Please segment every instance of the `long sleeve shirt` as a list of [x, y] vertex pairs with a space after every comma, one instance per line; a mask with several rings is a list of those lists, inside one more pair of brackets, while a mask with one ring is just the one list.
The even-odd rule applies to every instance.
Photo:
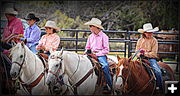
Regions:
[[[6, 39], [7, 38], [12, 34], [17, 34], [15, 35], [24, 34], [23, 26], [22, 22], [19, 18], [15, 17], [10, 21], [9, 20], [4, 29], [4, 31], [2, 35], [2, 40]], [[16, 40], [16, 42], [19, 42], [21, 40]]]
[[48, 34], [43, 35], [39, 41], [39, 44], [35, 47], [37, 48], [42, 45], [45, 46], [45, 50], [49, 50], [48, 51], [52, 48], [52, 49], [57, 50], [58, 47], [60, 43], [60, 38], [55, 32], [54, 34], [46, 35]]
[[87, 41], [85, 49], [91, 49], [93, 53], [94, 52], [96, 55], [97, 56], [103, 56], [109, 53], [109, 38], [106, 34], [101, 31], [101, 33], [100, 31], [97, 35], [93, 33], [89, 36]]
[[146, 38], [142, 38], [142, 37], [137, 41], [136, 50], [136, 51], [140, 49], [144, 49], [145, 51], [144, 55], [147, 57], [152, 58], [157, 58], [158, 47], [158, 43], [157, 39], [153, 37], [148, 39]]
[[35, 24], [31, 26], [30, 25], [27, 29], [26, 27], [26, 32], [24, 34], [24, 38], [21, 39], [26, 39], [27, 41], [26, 45], [29, 47], [34, 46], [32, 45], [38, 44], [38, 42], [40, 38], [41, 32], [39, 27]]

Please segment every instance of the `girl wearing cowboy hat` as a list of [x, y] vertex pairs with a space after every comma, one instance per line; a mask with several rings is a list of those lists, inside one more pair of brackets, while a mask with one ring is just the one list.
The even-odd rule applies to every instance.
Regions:
[[27, 21], [29, 25], [28, 29], [27, 27], [26, 30], [24, 34], [24, 37], [19, 40], [25, 41], [25, 42], [27, 46], [32, 52], [36, 54], [38, 51], [37, 52], [36, 47], [40, 38], [41, 32], [40, 28], [37, 26], [36, 22], [40, 21], [38, 20], [40, 19], [36, 17], [35, 14], [31, 13], [29, 13], [25, 18], [26, 22]]
[[[90, 30], [92, 33], [88, 38], [85, 49], [88, 50], [90, 49], [94, 55], [95, 54], [97, 57], [99, 62], [102, 66], [103, 71], [105, 75], [105, 78], [107, 86], [104, 87], [104, 91], [106, 91], [111, 92], [112, 88], [112, 81], [109, 69], [109, 65], [106, 59], [108, 58], [106, 56], [109, 52], [109, 37], [103, 32], [101, 31], [104, 29], [101, 25], [102, 22], [97, 18], [92, 18], [91, 21], [85, 23], [85, 25], [89, 25]], [[107, 87], [108, 86], [110, 87]]]
[[49, 55], [51, 54], [49, 52], [51, 48], [53, 51], [57, 50], [58, 47], [60, 43], [60, 37], [56, 34], [59, 30], [58, 27], [57, 27], [55, 22], [53, 21], [47, 21], [45, 25], [46, 34], [42, 36], [40, 40], [38, 45], [36, 47], [37, 50], [41, 50], [45, 53]]
[[[157, 39], [153, 37], [153, 33], [159, 30], [159, 28], [157, 27], [154, 28], [154, 30], [151, 23], [147, 23], [143, 25], [143, 29], [138, 29], [138, 32], [142, 33], [142, 37], [137, 41], [136, 47], [136, 51], [140, 50], [138, 49], [142, 49], [146, 52], [144, 53], [143, 53], [145, 57], [147, 57], [150, 63], [150, 65], [154, 70], [157, 81], [158, 87], [159, 85], [160, 91], [164, 92], [163, 91], [163, 86], [162, 88], [163, 84], [162, 75], [159, 65], [157, 63], [156, 58], [159, 58], [157, 57], [158, 47], [158, 43]], [[141, 53], [140, 53], [136, 55], [138, 56], [136, 57], [140, 57]]]

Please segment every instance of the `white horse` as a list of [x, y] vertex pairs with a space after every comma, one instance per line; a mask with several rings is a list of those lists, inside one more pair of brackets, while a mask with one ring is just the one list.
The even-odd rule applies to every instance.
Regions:
[[[46, 79], [46, 83], [49, 85], [51, 85], [56, 84], [57, 80], [58, 77], [64, 74], [67, 74], [68, 76], [68, 81], [71, 85], [71, 86], [70, 90], [74, 92], [74, 94], [83, 95], [90, 95], [95, 94], [96, 88], [95, 90], [96, 85], [97, 77], [95, 73], [94, 68], [91, 62], [87, 57], [87, 55], [81, 55], [74, 52], [65, 51], [61, 50], [61, 51], [50, 52], [51, 54], [48, 61], [49, 69], [48, 75]], [[85, 75], [88, 77], [83, 80], [82, 79], [84, 76], [85, 78]], [[113, 84], [116, 79], [114, 78]], [[117, 62], [117, 58], [113, 58], [116, 59]]]
[[12, 48], [10, 53], [12, 57], [12, 66], [10, 72], [11, 77], [20, 81], [20, 90], [17, 91], [17, 94], [24, 95], [45, 95], [50, 94], [48, 87], [45, 82], [45, 77], [46, 79], [47, 72], [45, 72], [45, 68], [42, 61], [41, 61], [37, 55], [36, 55], [31, 51], [29, 49], [24, 43], [17, 43], [17, 45]]

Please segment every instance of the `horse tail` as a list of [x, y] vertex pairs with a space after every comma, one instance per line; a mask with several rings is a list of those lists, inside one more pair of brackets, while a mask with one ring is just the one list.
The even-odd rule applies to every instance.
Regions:
[[[157, 63], [161, 66], [160, 67], [164, 68], [168, 73], [170, 78], [168, 79], [171, 80], [175, 80], [174, 72], [173, 71], [170, 67], [170, 66], [163, 62], [162, 62]], [[166, 73], [166, 75], [167, 75], [167, 74]]]

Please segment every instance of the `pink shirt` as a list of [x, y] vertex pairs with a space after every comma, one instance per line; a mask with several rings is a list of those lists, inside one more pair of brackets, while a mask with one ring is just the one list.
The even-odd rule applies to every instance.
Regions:
[[38, 45], [36, 46], [39, 47], [41, 45], [45, 46], [46, 51], [47, 50], [51, 50], [49, 49], [52, 48], [56, 50], [58, 47], [60, 43], [60, 38], [55, 32], [54, 34], [48, 35], [47, 34], [42, 36], [40, 40]]
[[4, 29], [4, 31], [2, 37], [5, 38], [6, 38], [12, 34], [24, 34], [24, 32], [22, 22], [19, 18], [15, 17], [12, 19], [12, 20], [7, 23]]
[[93, 33], [89, 36], [87, 41], [85, 49], [91, 49], [93, 53], [94, 52], [96, 55], [97, 56], [103, 56], [109, 53], [109, 38], [106, 34], [101, 31], [101, 33], [100, 31], [97, 35]]

